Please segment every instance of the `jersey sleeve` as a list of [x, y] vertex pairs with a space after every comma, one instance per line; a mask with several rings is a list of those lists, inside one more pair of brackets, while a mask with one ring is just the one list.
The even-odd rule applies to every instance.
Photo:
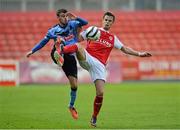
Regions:
[[54, 28], [50, 28], [47, 33], [46, 36], [47, 38], [52, 39], [56, 39], [57, 38], [56, 31], [58, 29]]
[[82, 18], [78, 17], [76, 19], [79, 23], [78, 22], [79, 27], [83, 26], [88, 24], [88, 21]]
[[77, 28], [80, 27], [81, 27], [88, 24], [88, 22], [84, 19], [78, 17], [74, 20], [70, 20], [70, 25], [71, 25]]
[[43, 39], [33, 47], [32, 52], [33, 53], [37, 51], [46, 45], [50, 39], [46, 36], [45, 35], [44, 39]]
[[124, 46], [122, 42], [116, 37], [118, 36], [114, 36], [114, 47], [118, 49], [120, 49]]
[[56, 31], [54, 28], [50, 28], [47, 33], [45, 37], [38, 43], [32, 48], [32, 52], [34, 53], [39, 50], [43, 47], [48, 43], [50, 39], [55, 39], [58, 37], [55, 35], [55, 31]]

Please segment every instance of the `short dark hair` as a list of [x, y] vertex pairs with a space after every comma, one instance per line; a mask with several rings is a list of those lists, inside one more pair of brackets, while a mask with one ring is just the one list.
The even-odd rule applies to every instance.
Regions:
[[115, 20], [115, 15], [111, 12], [107, 11], [109, 12], [105, 12], [103, 16], [103, 20], [106, 15], [114, 17], [113, 18], [113, 23]]
[[56, 11], [56, 15], [59, 16], [60, 13], [65, 13], [69, 12], [65, 9], [59, 9]]

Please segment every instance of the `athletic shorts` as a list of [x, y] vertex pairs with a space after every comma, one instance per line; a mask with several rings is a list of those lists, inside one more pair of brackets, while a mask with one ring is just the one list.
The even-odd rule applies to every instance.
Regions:
[[100, 62], [99, 60], [92, 56], [85, 50], [86, 57], [86, 61], [79, 61], [80, 66], [85, 69], [89, 72], [92, 80], [94, 82], [98, 79], [100, 79], [106, 81], [106, 74], [107, 74], [105, 65]]
[[[73, 76], [73, 77], [77, 78], [77, 63], [74, 55], [66, 54], [64, 54], [64, 63], [62, 67], [63, 70], [67, 77], [69, 76]], [[57, 63], [54, 57], [54, 53], [56, 49], [54, 47], [51, 52], [51, 57], [55, 64], [57, 64]]]

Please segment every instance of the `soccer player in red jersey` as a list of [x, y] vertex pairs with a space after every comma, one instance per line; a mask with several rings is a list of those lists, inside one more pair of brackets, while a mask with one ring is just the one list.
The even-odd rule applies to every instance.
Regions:
[[115, 20], [115, 16], [110, 12], [106, 12], [103, 16], [102, 25], [102, 27], [97, 29], [101, 32], [99, 39], [95, 40], [88, 40], [87, 34], [88, 36], [88, 34], [87, 30], [83, 31], [80, 36], [80, 41], [85, 40], [87, 40], [87, 45], [86, 49], [82, 48], [78, 43], [76, 44], [61, 47], [61, 53], [71, 53], [76, 52], [77, 58], [79, 61], [80, 65], [90, 73], [93, 82], [94, 82], [96, 90], [96, 96], [94, 100], [93, 112], [92, 116], [91, 121], [90, 120], [91, 125], [96, 127], [96, 123], [98, 114], [99, 113], [103, 102], [104, 88], [105, 83], [106, 79], [106, 68], [107, 60], [109, 56], [112, 49], [116, 48], [122, 51], [123, 53], [135, 56], [142, 57], [150, 57], [151, 55], [150, 53], [146, 52], [139, 52], [132, 49], [123, 45], [121, 41], [113, 34], [109, 32], [110, 29]]

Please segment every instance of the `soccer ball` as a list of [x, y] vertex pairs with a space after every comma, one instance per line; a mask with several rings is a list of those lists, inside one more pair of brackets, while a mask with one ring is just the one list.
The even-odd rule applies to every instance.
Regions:
[[96, 40], [100, 38], [101, 33], [99, 29], [95, 26], [91, 26], [87, 28], [86, 31], [86, 36], [88, 40]]

